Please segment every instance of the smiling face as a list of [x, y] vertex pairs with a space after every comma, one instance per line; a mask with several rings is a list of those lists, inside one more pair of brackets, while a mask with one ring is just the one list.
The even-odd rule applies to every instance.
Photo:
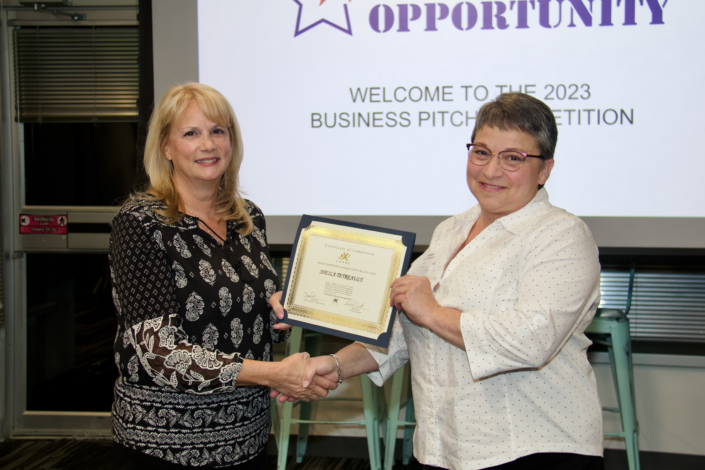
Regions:
[[222, 177], [231, 161], [231, 143], [228, 129], [208, 119], [201, 109], [196, 101], [191, 101], [181, 114], [179, 118], [171, 127], [167, 141], [163, 149], [163, 155], [173, 163], [173, 178], [175, 186], [180, 190], [212, 186], [218, 187]]
[[[502, 169], [499, 165], [497, 156], [493, 155], [490, 161], [484, 166], [475, 165], [468, 158], [467, 175], [468, 186], [480, 205], [482, 218], [489, 225], [497, 219], [520, 209], [530, 202], [537, 193], [539, 184], [543, 185], [549, 177], [554, 161], [546, 160], [542, 169], [540, 159], [528, 157], [518, 170], [513, 172]], [[487, 148], [494, 154], [507, 150], [515, 150], [534, 155], [540, 154], [537, 142], [533, 137], [522, 131], [516, 129], [504, 130], [488, 126], [484, 126], [475, 133], [474, 144], [480, 144]]]

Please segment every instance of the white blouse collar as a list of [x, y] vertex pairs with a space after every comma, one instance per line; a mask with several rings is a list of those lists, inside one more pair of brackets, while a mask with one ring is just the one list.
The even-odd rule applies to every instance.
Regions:
[[[546, 188], [541, 188], [529, 203], [520, 209], [510, 214], [496, 220], [495, 223], [499, 223], [507, 230], [512, 233], [517, 234], [521, 232], [525, 226], [550, 209], [552, 206], [549, 201], [549, 197]], [[478, 204], [468, 210], [453, 217], [453, 222], [450, 227], [451, 230], [462, 225], [473, 223], [479, 218], [481, 211], [480, 205]]]

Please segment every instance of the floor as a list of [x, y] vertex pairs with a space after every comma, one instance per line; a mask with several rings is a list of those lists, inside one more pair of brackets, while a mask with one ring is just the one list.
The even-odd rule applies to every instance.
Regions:
[[[14, 439], [0, 443], [0, 470], [125, 470], [125, 467], [115, 462], [112, 457], [112, 441], [104, 439]], [[364, 458], [347, 456], [328, 456], [307, 457], [298, 465], [292, 456], [286, 470], [366, 470], [370, 468], [368, 460]], [[268, 448], [269, 458], [266, 470], [276, 470], [276, 446], [272, 444], [273, 438]], [[394, 470], [421, 470], [422, 466], [415, 461], [408, 466], [398, 465]], [[310, 451], [315, 453], [317, 446], [312, 446]], [[362, 455], [366, 455], [366, 448]], [[361, 444], [366, 445], [363, 439]]]
[[[103, 439], [13, 439], [0, 443], [0, 470], [123, 470], [112, 458], [111, 441]], [[366, 453], [366, 442], [363, 438], [311, 437], [308, 451], [312, 456], [305, 457], [302, 463], [298, 464], [291, 457], [286, 470], [365, 470], [370, 468]], [[641, 470], [702, 470], [705, 466], [705, 456], [641, 452]], [[626, 454], [622, 451], [614, 450], [605, 450], [605, 470], [627, 470]], [[271, 439], [268, 450], [270, 457], [267, 470], [276, 470], [276, 447]], [[413, 459], [406, 467], [398, 460], [394, 470], [421, 470], [422, 466]]]

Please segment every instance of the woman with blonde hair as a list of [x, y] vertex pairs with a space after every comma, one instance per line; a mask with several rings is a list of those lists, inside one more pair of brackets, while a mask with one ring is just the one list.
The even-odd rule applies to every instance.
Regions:
[[242, 198], [238, 190], [238, 173], [243, 155], [242, 138], [234, 112], [225, 97], [211, 87], [193, 82], [168, 89], [151, 117], [145, 152], [145, 169], [150, 181], [146, 191], [133, 195], [113, 221], [110, 250], [113, 295], [118, 317], [118, 332], [113, 350], [120, 375], [116, 382], [113, 409], [113, 433], [116, 452], [137, 467], [166, 468], [189, 466], [248, 469], [266, 466], [266, 445], [270, 432], [269, 387], [282, 391], [288, 396], [309, 401], [324, 395], [336, 385], [323, 379], [307, 390], [300, 385], [308, 354], [297, 354], [277, 363], [272, 362], [272, 342], [283, 341], [288, 326], [277, 323], [267, 301], [279, 288], [279, 281], [269, 255], [264, 216], [255, 204]]

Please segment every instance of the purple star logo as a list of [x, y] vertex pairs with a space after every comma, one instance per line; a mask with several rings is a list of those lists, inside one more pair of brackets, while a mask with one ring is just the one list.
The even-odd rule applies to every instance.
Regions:
[[352, 36], [352, 32], [346, 0], [294, 0], [295, 3], [299, 5], [295, 35], [295, 37], [311, 29], [320, 24], [325, 23], [339, 30]]

